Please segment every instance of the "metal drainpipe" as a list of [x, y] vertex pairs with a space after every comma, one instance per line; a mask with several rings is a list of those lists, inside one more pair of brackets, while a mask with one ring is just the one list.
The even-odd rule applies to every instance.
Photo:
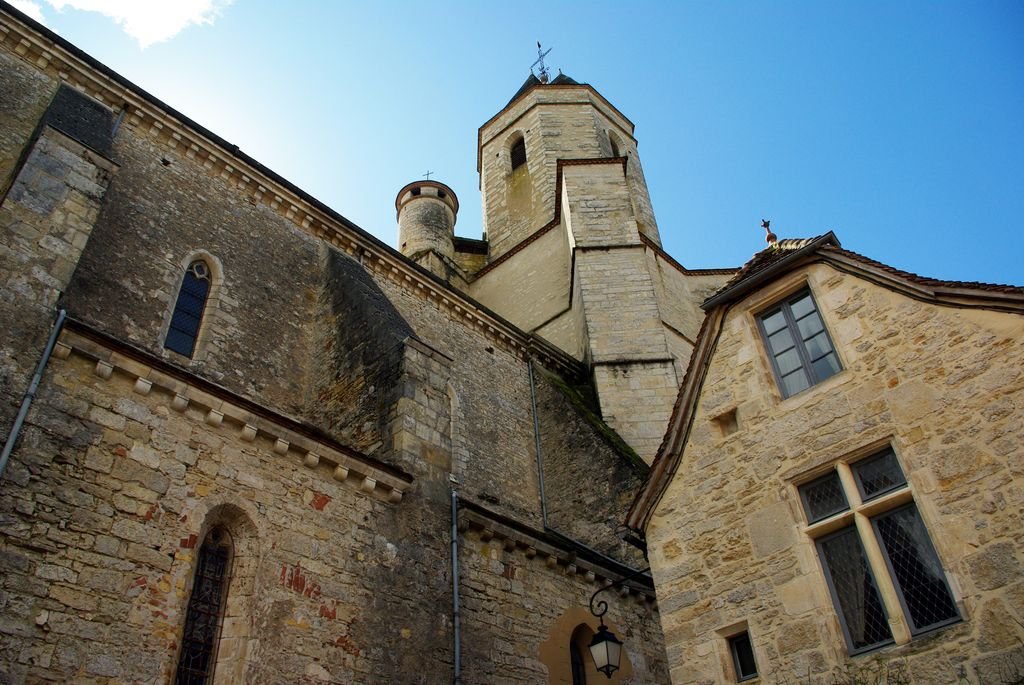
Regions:
[[541, 446], [541, 441], [537, 407], [536, 391], [532, 359], [528, 359], [528, 372], [530, 384], [532, 412], [535, 443], [535, 450], [537, 465], [539, 492], [543, 526], [548, 529], [548, 518], [546, 506], [546, 501]]
[[461, 681], [461, 633], [460, 618], [459, 585], [458, 532], [457, 526], [458, 504], [458, 495], [454, 486], [451, 491], [451, 546], [452, 568], [453, 616], [453, 685], [459, 685]]
[[66, 310], [60, 308], [43, 354], [37, 366], [29, 386], [23, 398], [19, 412], [13, 424], [0, 457], [0, 478], [2, 476], [35, 396], [42, 377], [66, 318]]

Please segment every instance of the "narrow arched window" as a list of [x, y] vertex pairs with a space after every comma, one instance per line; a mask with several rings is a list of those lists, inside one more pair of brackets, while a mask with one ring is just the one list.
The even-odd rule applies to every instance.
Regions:
[[232, 552], [230, 537], [223, 528], [217, 527], [209, 532], [200, 547], [191, 594], [188, 606], [175, 681], [176, 685], [205, 685], [212, 681], [218, 637], [226, 600]]
[[611, 148], [611, 157], [620, 157], [621, 155], [619, 145], [616, 138], [613, 134], [609, 134], [609, 140]]
[[511, 163], [512, 170], [514, 170], [525, 164], [527, 160], [525, 142], [524, 138], [520, 137], [513, 143], [510, 151]]
[[191, 262], [185, 273], [171, 319], [164, 346], [168, 349], [191, 358], [194, 352], [211, 286], [211, 277], [209, 265], [203, 259]]
[[575, 640], [570, 642], [570, 657], [571, 665], [572, 685], [586, 685], [586, 670], [582, 650]]

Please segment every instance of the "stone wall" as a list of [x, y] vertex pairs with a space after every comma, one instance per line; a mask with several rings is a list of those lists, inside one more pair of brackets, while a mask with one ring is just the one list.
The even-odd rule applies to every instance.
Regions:
[[[0, 487], [0, 607], [0, 673], [11, 682], [167, 681], [175, 666], [198, 550], [209, 531], [220, 525], [232, 539], [234, 572], [218, 650], [217, 682], [447, 682], [452, 672], [450, 489], [520, 526], [542, 530], [528, 360], [572, 377], [581, 372], [573, 361], [416, 270], [402, 257], [246, 157], [85, 59], [13, 22], [0, 38], [13, 67], [0, 77], [29, 114], [0, 120], [5, 173], [19, 172], [1, 206], [5, 282], [1, 283], [4, 426], [31, 375], [58, 303], [71, 316]], [[88, 109], [112, 120], [104, 102], [128, 100], [132, 106], [112, 141], [109, 161], [54, 127], [37, 128], [60, 76], [89, 94]], [[186, 358], [162, 346], [185, 267], [196, 257], [209, 262], [214, 281], [194, 357]], [[466, 611], [467, 623], [488, 624], [496, 606], [510, 622], [545, 606], [529, 630], [550, 630], [548, 608], [566, 601], [562, 584], [537, 582]], [[641, 673], [663, 674], [659, 635], [648, 601], [634, 599], [643, 640]], [[484, 630], [480, 642], [465, 642], [483, 675], [502, 665], [508, 649]], [[515, 647], [529, 674], [539, 673], [540, 654]], [[569, 566], [575, 543], [562, 540], [559, 564]], [[615, 502], [630, 498], [636, 479], [623, 479]], [[607, 550], [636, 558], [615, 542]]]
[[639, 568], [647, 565], [639, 550], [624, 542], [616, 533], [636, 491], [647, 475], [647, 467], [618, 436], [609, 430], [587, 404], [587, 399], [575, 388], [569, 386], [562, 380], [538, 369], [535, 374], [540, 438], [545, 486], [545, 499], [550, 527], [607, 555]]
[[494, 344], [482, 330], [461, 323], [457, 314], [440, 303], [423, 299], [415, 289], [396, 287], [393, 283], [382, 281], [378, 284], [405, 319], [411, 322], [419, 338], [453, 360], [448, 392], [452, 419], [452, 469], [466, 497], [478, 499], [507, 514], [537, 524], [540, 520], [539, 496], [533, 442], [529, 381], [525, 359]]
[[49, 103], [57, 89], [57, 84], [35, 69], [13, 55], [0, 51], [0, 91], [5, 95], [0, 100], [0, 118], [5, 123], [0, 132], [0, 197], [5, 196], [14, 178], [19, 162], [27, 153], [29, 144]]
[[666, 341], [675, 363], [677, 377], [681, 380], [684, 376], [697, 335], [704, 318], [704, 313], [699, 304], [712, 295], [728, 281], [731, 275], [728, 271], [712, 272], [683, 270], [653, 249], [647, 249], [647, 267], [653, 282], [662, 321], [666, 328]]
[[[648, 528], [647, 535], [674, 684], [721, 682], [732, 677], [726, 638], [729, 630], [746, 622], [762, 679], [783, 679], [805, 675], [822, 680], [835, 669], [869, 669], [879, 662], [902, 666], [913, 683], [969, 682], [1004, 683], [1024, 656], [1024, 573], [1021, 516], [1024, 499], [1020, 419], [1024, 406], [1024, 321], [1019, 314], [928, 304], [818, 263], [790, 274], [730, 308], [709, 366], [682, 461]], [[909, 482], [909, 493], [919, 510], [964, 620], [931, 634], [911, 639], [900, 611], [890, 613], [889, 620], [897, 644], [851, 659], [807, 525], [796, 484], [843, 463], [871, 454], [891, 445]], [[806, 282], [810, 286], [843, 365], [842, 372], [801, 393], [781, 400], [754, 316]]]
[[[8, 57], [0, 55], [4, 61], [3, 80], [4, 101], [25, 106], [26, 111], [12, 116], [1, 129], [0, 138], [10, 180], [0, 190], [0, 226], [5, 227], [0, 238], [0, 346], [0, 423], [5, 433], [14, 418], [55, 317], [55, 308], [71, 279], [82, 252], [90, 238], [94, 222], [107, 187], [118, 166], [51, 125], [64, 110], [60, 105], [70, 106], [87, 99], [64, 90], [57, 107], [51, 99], [44, 111], [35, 106], [52, 97], [54, 84], [23, 74], [21, 64], [7, 64]], [[32, 127], [24, 118], [25, 114], [40, 117]], [[98, 125], [102, 128], [104, 123], [101, 111]]]
[[414, 335], [412, 329], [391, 304], [372, 278], [354, 261], [323, 245], [319, 249], [323, 281], [318, 291], [318, 310], [313, 327], [313, 342], [310, 362], [311, 388], [307, 414], [319, 426], [337, 436], [347, 444], [368, 454], [388, 453], [390, 449], [386, 427], [394, 399], [406, 339]]
[[[227, 526], [238, 548], [219, 656], [218, 681], [247, 683], [410, 680], [409, 659], [416, 661], [414, 682], [436, 683], [449, 677], [446, 607], [450, 601], [444, 544], [427, 544], [431, 525], [445, 526], [424, 511], [420, 494], [414, 492], [399, 505], [389, 503], [386, 491], [368, 494], [356, 477], [340, 483], [329, 464], [310, 462], [261, 431], [249, 438], [237, 422], [223, 419], [217, 426], [203, 400], [177, 405], [174, 394], [157, 388], [140, 395], [135, 377], [117, 368], [104, 380], [95, 361], [78, 353], [55, 360], [2, 486], [4, 636], [1, 659], [10, 682], [168, 682], [173, 669], [198, 545], [213, 521]], [[442, 657], [426, 661], [402, 636], [404, 630], [432, 636]], [[233, 659], [240, 660], [242, 672], [229, 670]], [[378, 592], [385, 577], [388, 593]]]
[[[114, 336], [157, 354], [231, 389], [300, 417], [306, 414], [314, 315], [323, 275], [317, 243], [267, 207], [254, 204], [226, 180], [208, 172], [198, 159], [172, 152], [131, 127], [122, 127], [115, 139], [113, 156], [122, 166], [102, 206], [89, 246], [85, 249], [65, 299], [70, 312]], [[163, 347], [163, 340], [184, 270], [193, 257], [209, 254], [223, 275], [216, 306], [208, 307], [197, 352], [190, 360]]]
[[[586, 609], [591, 595], [606, 582], [572, 563], [561, 563], [546, 555], [534, 553], [474, 528], [461, 538], [460, 567], [463, 580], [462, 603], [468, 615], [463, 624], [463, 682], [493, 685], [536, 684], [569, 685], [569, 642], [575, 628], [584, 624], [592, 633], [598, 625]], [[600, 595], [611, 605], [605, 621], [624, 644], [623, 672], [610, 681], [614, 685], [658, 683], [667, 682], [657, 611], [643, 594], [621, 594], [614, 590]], [[590, 682], [607, 682], [591, 668]], [[545, 601], [532, 601], [533, 597], [544, 597]]]
[[[472, 282], [469, 294], [525, 331], [535, 331], [567, 309], [569, 305], [571, 256], [565, 227], [556, 226], [520, 250], [514, 257], [502, 262]], [[573, 355], [580, 347], [580, 341], [558, 336], [549, 340]]]

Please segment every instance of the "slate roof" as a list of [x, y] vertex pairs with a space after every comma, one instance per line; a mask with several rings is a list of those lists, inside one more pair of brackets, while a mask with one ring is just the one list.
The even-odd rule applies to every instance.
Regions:
[[[532, 72], [520, 88], [516, 92], [506, 105], [506, 107], [530, 89], [536, 86], [544, 85]], [[560, 72], [548, 85], [588, 85], [579, 82]]]
[[529, 76], [520, 88], [516, 92], [509, 101], [506, 106], [514, 101], [523, 94], [533, 87], [541, 84], [540, 80], [531, 72]]

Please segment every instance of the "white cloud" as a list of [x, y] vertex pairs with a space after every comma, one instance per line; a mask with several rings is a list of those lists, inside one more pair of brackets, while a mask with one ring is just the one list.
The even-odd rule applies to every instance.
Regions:
[[40, 23], [45, 24], [45, 20], [43, 15], [41, 6], [37, 3], [30, 0], [9, 0], [14, 7], [30, 17]]
[[233, 0], [47, 0], [56, 10], [63, 10], [66, 6], [77, 10], [98, 12], [109, 17], [121, 25], [125, 32], [137, 40], [141, 48], [160, 42], [168, 40], [192, 24], [213, 24], [220, 14]]

